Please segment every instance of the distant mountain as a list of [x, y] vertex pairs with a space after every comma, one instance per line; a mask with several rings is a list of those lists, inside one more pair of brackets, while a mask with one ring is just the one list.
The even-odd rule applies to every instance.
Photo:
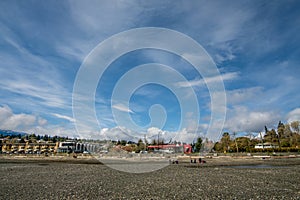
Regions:
[[23, 136], [28, 134], [24, 132], [20, 132], [9, 130], [4, 130], [0, 129], [0, 134], [2, 134], [4, 136], [13, 136], [20, 135]]

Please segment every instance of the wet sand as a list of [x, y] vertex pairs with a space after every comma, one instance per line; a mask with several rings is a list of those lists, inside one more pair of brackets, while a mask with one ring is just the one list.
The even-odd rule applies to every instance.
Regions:
[[300, 158], [260, 159], [229, 158], [231, 157], [206, 159], [207, 163], [203, 164], [198, 164], [190, 163], [185, 159], [179, 160], [179, 164], [172, 164], [159, 170], [153, 172], [137, 174], [123, 172], [114, 170], [102, 164], [98, 160], [91, 158], [54, 158], [50, 157], [32, 158], [0, 157], [0, 174], [1, 180], [0, 199], [300, 199]]

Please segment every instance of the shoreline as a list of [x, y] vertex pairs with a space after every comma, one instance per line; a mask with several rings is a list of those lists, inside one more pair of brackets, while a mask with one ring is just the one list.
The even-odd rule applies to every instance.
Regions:
[[[207, 162], [205, 163], [198, 163], [198, 158], [196, 163], [191, 163], [189, 159], [195, 159], [200, 157], [198, 156], [179, 156], [175, 159], [179, 161], [179, 165], [192, 166], [200, 167], [223, 166], [253, 165], [265, 164], [277, 166], [300, 165], [300, 155], [295, 156], [273, 156], [265, 157], [245, 156], [241, 157], [233, 156], [204, 157], [201, 158]], [[23, 156], [15, 155], [0, 155], [0, 164], [7, 163], [40, 163], [38, 162], [49, 163], [53, 162], [56, 163], [83, 164], [105, 164], [100, 160], [112, 160], [129, 163], [139, 162], [143, 163], [149, 163], [153, 162], [166, 161], [173, 158], [164, 158], [162, 159], [150, 157], [149, 158], [145, 157], [142, 159], [136, 158], [132, 158], [104, 157], [97, 158], [91, 155], [87, 156], [78, 156], [76, 159], [71, 156], [62, 155], [64, 156], [51, 156], [21, 155]]]

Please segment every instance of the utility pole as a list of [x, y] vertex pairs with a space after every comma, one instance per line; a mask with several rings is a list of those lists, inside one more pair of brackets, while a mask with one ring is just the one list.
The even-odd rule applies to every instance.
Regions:
[[158, 139], [157, 143], [158, 149], [159, 151], [159, 131], [158, 133]]
[[145, 148], [142, 150], [147, 150], [147, 143], [146, 134], [144, 134], [144, 138]]

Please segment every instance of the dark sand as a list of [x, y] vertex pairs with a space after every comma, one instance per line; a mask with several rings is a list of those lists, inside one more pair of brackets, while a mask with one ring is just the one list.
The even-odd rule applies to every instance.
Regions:
[[208, 163], [199, 165], [181, 161], [178, 165], [171, 165], [160, 170], [148, 173], [138, 174], [126, 173], [114, 170], [100, 163], [96, 159], [51, 158], [47, 157], [37, 159], [8, 157], [0, 157], [0, 175], [1, 179], [0, 194], [0, 199], [300, 199], [300, 158], [262, 159], [221, 158], [205, 159]]

